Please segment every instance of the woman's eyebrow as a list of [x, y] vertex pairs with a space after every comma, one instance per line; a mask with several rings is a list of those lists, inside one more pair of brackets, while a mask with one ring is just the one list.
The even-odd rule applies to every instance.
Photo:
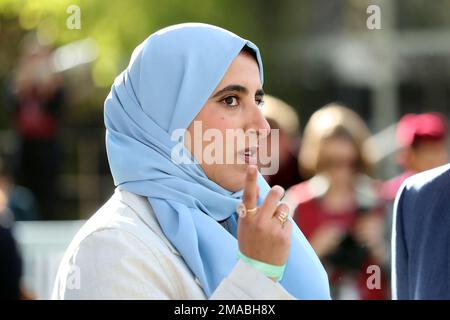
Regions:
[[248, 92], [248, 90], [246, 87], [239, 85], [229, 85], [224, 88], [220, 90], [211, 97], [213, 98], [217, 97], [225, 93], [230, 92], [239, 92], [245, 94], [249, 93]]
[[[226, 93], [233, 92], [237, 92], [245, 94], [248, 94], [249, 90], [245, 87], [240, 85], [229, 85], [215, 93], [211, 98], [213, 98], [217, 97]], [[255, 96], [262, 96], [264, 95], [264, 91], [262, 89], [258, 89], [255, 94]]]

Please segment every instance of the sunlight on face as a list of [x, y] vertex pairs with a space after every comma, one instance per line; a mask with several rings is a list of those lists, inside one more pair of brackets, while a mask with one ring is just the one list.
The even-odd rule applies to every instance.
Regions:
[[[211, 142], [204, 141], [202, 133], [210, 129], [215, 129], [221, 132], [222, 136], [226, 136], [227, 132], [241, 130], [245, 132], [255, 131], [255, 139], [245, 138], [245, 146], [237, 143], [229, 143], [225, 140], [222, 147], [222, 153], [233, 156], [234, 161], [223, 163], [215, 163], [209, 164], [201, 160], [200, 164], [208, 178], [229, 191], [237, 191], [243, 188], [247, 163], [254, 163], [260, 138], [258, 130], [271, 130], [262, 113], [263, 96], [258, 65], [255, 59], [249, 53], [241, 52], [233, 61], [219, 84], [187, 130], [192, 138], [186, 145], [187, 149], [192, 153], [197, 160], [201, 158], [204, 150]], [[201, 122], [202, 134], [195, 133], [194, 124], [197, 120]], [[203, 148], [193, 147], [196, 143]]]

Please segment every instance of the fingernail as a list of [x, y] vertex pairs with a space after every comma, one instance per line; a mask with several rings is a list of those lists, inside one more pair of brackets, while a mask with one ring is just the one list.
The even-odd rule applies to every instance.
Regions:
[[279, 193], [279, 194], [284, 196], [285, 191], [284, 188], [280, 187], [282, 186], [276, 185], [271, 188]]
[[249, 165], [248, 168], [248, 173], [252, 175], [254, 175], [256, 173], [256, 169], [257, 170], [255, 165]]

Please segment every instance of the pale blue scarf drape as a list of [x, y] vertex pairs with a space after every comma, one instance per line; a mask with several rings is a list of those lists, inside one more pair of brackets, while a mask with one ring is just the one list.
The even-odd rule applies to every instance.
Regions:
[[[262, 81], [262, 63], [258, 49], [254, 44], [218, 27], [196, 23], [190, 23], [168, 27], [153, 34], [135, 49], [128, 67], [117, 77], [105, 102], [106, 143], [108, 158], [115, 185], [122, 189], [147, 197], [166, 236], [181, 254], [191, 270], [199, 279], [206, 295], [210, 296], [222, 280], [229, 274], [236, 262], [237, 245], [236, 234], [237, 220], [235, 210], [243, 192], [231, 193], [208, 179], [197, 163], [177, 164], [171, 161], [171, 151], [180, 141], [171, 141], [171, 134], [176, 129], [188, 127], [221, 80], [228, 67], [245, 45], [256, 51]], [[291, 250], [282, 284], [291, 294], [300, 299], [329, 299], [328, 279], [320, 262], [301, 232], [295, 227]], [[259, 176], [260, 196], [264, 197], [269, 189], [267, 183]], [[227, 221], [228, 231], [222, 226], [217, 221]]]

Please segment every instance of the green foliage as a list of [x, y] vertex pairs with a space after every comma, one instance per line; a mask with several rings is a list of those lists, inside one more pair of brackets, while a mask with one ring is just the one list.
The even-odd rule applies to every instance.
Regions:
[[[97, 58], [92, 67], [92, 77], [95, 84], [101, 87], [106, 87], [110, 85], [114, 77], [127, 63], [133, 49], [150, 34], [158, 29], [167, 25], [191, 21], [211, 23], [236, 31], [243, 30], [244, 34], [256, 29], [257, 17], [251, 18], [251, 2], [232, 0], [223, 1], [201, 0], [134, 0], [130, 1], [118, 0], [81, 0], [77, 1], [63, 0], [0, 0], [0, 17], [7, 19], [16, 19], [23, 30], [35, 30], [40, 43], [58, 46], [86, 38], [91, 38], [95, 40], [99, 49]], [[66, 25], [66, 21], [73, 14], [66, 10], [71, 5], [76, 5], [80, 8], [81, 18], [81, 29], [69, 29]]]

